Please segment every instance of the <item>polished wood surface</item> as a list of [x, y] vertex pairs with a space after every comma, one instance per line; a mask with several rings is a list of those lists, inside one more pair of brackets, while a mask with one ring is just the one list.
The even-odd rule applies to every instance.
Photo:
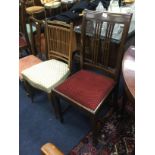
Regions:
[[130, 46], [126, 52], [125, 52], [122, 63], [122, 68], [123, 76], [125, 83], [126, 90], [128, 91], [127, 94], [128, 92], [130, 96], [131, 94], [131, 97], [135, 98], [135, 48], [134, 46]]
[[47, 143], [45, 144], [41, 147], [41, 151], [43, 155], [65, 155], [53, 144], [51, 143]]

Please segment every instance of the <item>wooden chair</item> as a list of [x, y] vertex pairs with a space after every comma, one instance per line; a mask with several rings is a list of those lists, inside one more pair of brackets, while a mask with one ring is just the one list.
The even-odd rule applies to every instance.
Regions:
[[30, 15], [34, 15], [35, 13], [39, 13], [44, 11], [44, 6], [39, 5], [41, 6], [35, 5], [35, 4], [34, 0], [26, 0], [22, 2], [25, 4], [25, 9], [26, 13]]
[[[132, 14], [119, 14], [104, 12], [98, 12], [86, 10], [84, 13], [81, 31], [81, 56], [80, 58], [81, 70], [75, 73], [62, 83], [53, 89], [53, 94], [57, 111], [59, 115], [60, 121], [63, 122], [63, 118], [61, 109], [60, 98], [65, 100], [69, 103], [83, 111], [91, 117], [92, 123], [93, 141], [95, 145], [97, 142], [98, 131], [97, 126], [97, 119], [102, 108], [108, 100], [111, 95], [115, 93], [112, 104], [115, 108], [116, 96], [117, 92], [115, 91], [117, 87], [120, 71], [125, 42], [127, 37], [129, 27]], [[114, 40], [112, 38], [114, 27], [117, 24], [121, 24], [121, 36], [120, 40], [118, 44], [118, 49], [112, 49], [111, 45]], [[117, 53], [115, 64], [113, 67], [109, 61], [111, 52]]]
[[[47, 11], [49, 10], [50, 16], [52, 15], [52, 16], [56, 14], [58, 12], [59, 14], [61, 6], [61, 2], [58, 0], [41, 0], [41, 2], [44, 6]], [[59, 9], [59, 13], [58, 11]]]
[[[32, 22], [35, 23], [36, 27], [36, 33], [38, 33], [40, 29], [39, 30], [40, 26], [40, 23], [37, 23], [38, 21], [43, 23], [41, 24], [45, 24], [46, 23], [40, 20], [36, 21], [32, 21], [30, 20], [30, 32], [31, 48], [31, 54], [22, 58], [19, 59], [19, 77], [20, 81], [24, 82], [23, 79], [22, 73], [24, 70], [29, 68], [43, 61], [40, 59], [38, 53], [39, 55], [39, 48], [34, 48], [33, 35], [32, 29], [33, 25], [32, 27]], [[21, 48], [21, 50], [25, 48], [27, 48], [27, 44], [25, 43], [26, 39], [25, 41], [24, 38], [22, 38], [23, 40], [21, 42], [22, 43], [24, 47]], [[29, 95], [32, 96], [31, 93], [31, 91], [27, 88], [25, 87], [26, 90]], [[39, 39], [38, 42], [39, 46], [41, 43], [39, 43], [39, 41], [42, 42]], [[29, 18], [31, 19], [32, 17]], [[20, 42], [20, 40], [18, 41]], [[46, 56], [46, 53], [45, 54]]]
[[66, 79], [69, 75], [71, 71], [72, 60], [72, 56], [73, 52], [76, 48], [73, 43], [72, 44], [74, 34], [73, 29], [73, 24], [67, 24], [62, 22], [56, 21], [46, 21], [45, 27], [46, 31], [46, 36], [48, 55], [48, 60], [45, 61], [29, 68], [23, 71], [22, 74], [23, 77], [25, 82], [25, 87], [27, 88], [29, 87], [41, 90], [47, 93], [50, 101], [51, 101], [52, 89], [53, 88], [60, 83]]
[[[45, 27], [44, 29], [45, 25], [45, 20], [39, 20], [34, 17], [31, 16], [29, 22], [30, 20], [30, 36], [31, 40], [32, 52], [34, 55], [38, 55], [39, 56], [44, 60], [48, 59], [47, 58], [47, 51], [46, 47], [45, 34]], [[35, 28], [35, 31], [33, 31], [33, 28]]]
[[19, 34], [19, 57], [22, 57], [23, 50], [25, 50], [27, 54], [30, 54], [31, 52], [30, 53], [31, 49], [31, 48], [25, 36], [21, 31]]

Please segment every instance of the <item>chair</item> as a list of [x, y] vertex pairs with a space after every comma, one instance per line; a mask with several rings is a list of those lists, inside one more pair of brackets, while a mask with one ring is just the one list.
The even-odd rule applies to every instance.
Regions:
[[[62, 83], [53, 89], [53, 94], [57, 111], [61, 122], [63, 122], [62, 110], [61, 109], [60, 98], [65, 100], [69, 103], [85, 112], [85, 113], [89, 115], [92, 121], [93, 143], [96, 144], [97, 142], [98, 131], [97, 124], [97, 120], [102, 109], [102, 108], [109, 99], [113, 94], [113, 100], [112, 105], [116, 108], [114, 102], [116, 102], [118, 79], [119, 79], [121, 63], [124, 49], [124, 45], [127, 37], [129, 27], [132, 14], [119, 14], [104, 12], [98, 12], [87, 10], [85, 10], [82, 24], [81, 33], [81, 55], [80, 60], [81, 70], [75, 73]], [[118, 49], [113, 49], [112, 45], [114, 41], [112, 38], [115, 24], [117, 27], [120, 23], [120, 29], [118, 33], [121, 34], [121, 38], [118, 44]], [[115, 58], [115, 63], [110, 63], [110, 58], [112, 51], [118, 55]]]
[[[40, 20], [32, 20], [36, 18], [32, 17], [30, 17], [30, 32], [31, 48], [31, 54], [22, 58], [19, 59], [19, 77], [20, 81], [24, 82], [22, 74], [22, 71], [39, 63], [43, 61], [39, 58], [39, 48], [34, 48], [34, 44], [33, 31], [32, 29], [35, 25], [36, 31], [35, 31], [37, 34], [40, 33], [40, 24], [44, 24], [46, 23]], [[27, 44], [26, 41], [22, 35], [22, 40], [19, 40], [19, 44], [20, 43], [24, 46], [20, 49], [27, 48]], [[31, 92], [28, 87], [27, 89], [25, 86], [25, 88], [26, 90], [29, 95], [32, 96]], [[39, 45], [41, 44], [41, 40], [38, 39], [38, 43]], [[39, 22], [41, 23], [38, 23]]]
[[47, 93], [50, 101], [52, 101], [52, 96], [51, 98], [52, 92], [52, 88], [53, 88], [68, 77], [71, 71], [72, 56], [73, 52], [76, 48], [72, 42], [74, 40], [73, 38], [74, 34], [73, 29], [73, 24], [67, 24], [62, 22], [56, 21], [46, 21], [45, 27], [46, 31], [46, 37], [48, 53], [48, 60], [45, 61], [38, 64], [27, 69], [22, 72], [22, 75], [25, 81], [25, 84], [33, 88], [41, 90]]
[[44, 11], [44, 7], [43, 6], [39, 6], [35, 5], [35, 4], [34, 0], [26, 0], [25, 2], [24, 0], [25, 8], [26, 13], [30, 15], [34, 15], [36, 13], [40, 13]]
[[55, 13], [52, 11], [56, 10], [55, 11], [61, 7], [61, 2], [58, 0], [41, 0], [41, 3], [44, 5], [45, 9], [50, 11], [50, 17], [52, 15], [51, 12]]
[[[48, 59], [47, 58], [47, 53], [45, 38], [45, 31], [44, 33], [45, 21], [43, 20], [39, 20], [34, 17], [31, 16], [29, 19], [30, 23], [30, 37], [31, 39], [32, 53], [35, 55], [39, 54], [37, 55], [42, 58], [44, 60]], [[33, 31], [33, 28], [35, 28], [35, 31]]]
[[31, 48], [26, 38], [22, 32], [19, 32], [19, 57], [23, 56], [22, 55], [23, 50], [24, 50], [28, 53], [26, 54], [29, 54], [31, 50]]

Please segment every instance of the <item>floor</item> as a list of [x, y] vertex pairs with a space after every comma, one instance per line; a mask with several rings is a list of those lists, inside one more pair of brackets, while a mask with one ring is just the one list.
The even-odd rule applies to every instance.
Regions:
[[[39, 155], [40, 153], [40, 147], [44, 144], [48, 142], [54, 143], [61, 150], [66, 154], [76, 145], [77, 145], [82, 138], [90, 131], [90, 126], [89, 119], [83, 114], [78, 111], [72, 107], [65, 113], [64, 118], [64, 123], [62, 124], [55, 118], [51, 104], [48, 101], [46, 94], [39, 92], [38, 91], [34, 98], [34, 103], [31, 102], [31, 100], [26, 94], [22, 84], [20, 82], [19, 89], [19, 130], [20, 128], [19, 137], [20, 135], [19, 143], [20, 141], [19, 148], [19, 154], [22, 155]], [[65, 102], [64, 105], [66, 105]]]

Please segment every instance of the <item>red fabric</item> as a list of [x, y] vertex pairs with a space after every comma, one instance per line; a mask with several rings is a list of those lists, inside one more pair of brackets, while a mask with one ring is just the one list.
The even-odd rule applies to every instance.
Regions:
[[19, 60], [19, 77], [21, 81], [23, 78], [21, 72], [26, 69], [43, 61], [41, 60], [37, 57], [33, 55], [29, 55], [29, 56], [24, 57], [20, 59]]
[[84, 70], [81, 70], [73, 75], [64, 82], [57, 87], [55, 89], [63, 94], [76, 101], [82, 105], [90, 109], [94, 110], [96, 109], [98, 105], [106, 95], [112, 88], [114, 85], [114, 80], [113, 80], [102, 75], [97, 74], [93, 72]]
[[19, 47], [21, 48], [27, 46], [27, 43], [25, 37], [21, 36], [23, 37], [19, 37]]

